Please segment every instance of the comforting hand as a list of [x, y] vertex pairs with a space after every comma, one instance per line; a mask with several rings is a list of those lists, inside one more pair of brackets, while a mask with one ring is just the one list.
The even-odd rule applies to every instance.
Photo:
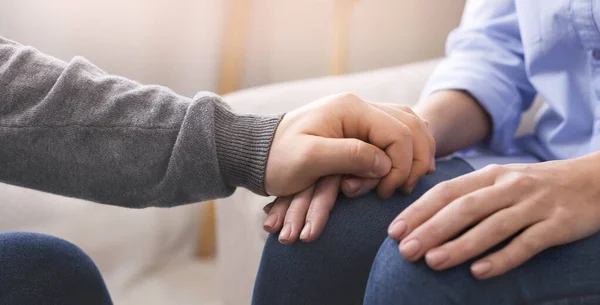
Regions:
[[408, 260], [415, 261], [423, 257], [432, 269], [441, 270], [455, 266], [479, 255], [505, 240], [511, 240], [505, 247], [476, 261], [470, 268], [474, 276], [481, 279], [497, 276], [523, 263], [541, 251], [551, 247], [575, 241], [600, 231], [600, 154], [593, 154], [578, 159], [540, 163], [531, 165], [523, 164], [500, 166], [492, 166], [440, 184], [433, 188], [400, 214], [389, 227], [389, 235], [400, 242], [399, 251]]
[[[408, 172], [396, 176], [401, 178], [396, 180], [390, 189], [385, 189], [382, 196], [380, 189], [386, 178], [382, 180], [376, 177], [369, 177], [365, 178], [354, 175], [343, 176], [337, 175], [332, 175], [321, 178], [316, 184], [293, 196], [281, 197], [265, 207], [265, 211], [269, 214], [263, 227], [269, 232], [281, 231], [279, 238], [282, 243], [292, 243], [299, 237], [304, 241], [313, 241], [319, 236], [323, 229], [340, 189], [349, 197], [360, 196], [377, 187], [379, 195], [385, 198], [390, 196], [395, 189], [401, 185], [404, 192], [410, 192], [420, 177], [433, 171], [435, 166], [434, 158], [435, 150], [435, 144], [425, 125], [408, 107], [402, 106], [382, 104], [370, 104], [374, 107], [393, 117], [404, 126], [408, 127], [411, 136], [404, 138], [404, 141], [411, 141], [411, 143], [400, 143], [406, 147], [410, 147], [413, 151], [400, 157], [411, 159], [400, 160], [409, 163]], [[382, 133], [393, 135], [393, 130], [381, 130]]]
[[418, 141], [413, 139], [428, 139], [428, 132], [422, 121], [413, 115], [393, 106], [368, 103], [351, 94], [341, 94], [327, 97], [285, 115], [276, 131], [267, 162], [265, 177], [265, 188], [268, 194], [278, 196], [286, 196], [296, 194], [314, 184], [321, 177], [338, 174], [348, 174], [365, 178], [382, 178], [377, 187], [377, 194], [384, 198], [391, 196], [395, 189], [406, 182], [411, 172], [422, 173], [427, 172], [432, 161], [432, 147], [427, 140]]

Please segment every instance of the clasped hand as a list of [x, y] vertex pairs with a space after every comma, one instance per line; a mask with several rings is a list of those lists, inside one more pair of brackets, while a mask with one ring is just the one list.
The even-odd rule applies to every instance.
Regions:
[[[279, 196], [275, 202], [266, 206], [264, 211], [269, 214], [263, 227], [269, 232], [280, 232], [279, 239], [282, 243], [292, 243], [300, 237], [303, 241], [313, 241], [321, 234], [340, 189], [349, 197], [356, 197], [375, 189], [380, 198], [389, 198], [399, 187], [406, 193], [411, 191], [422, 176], [435, 170], [435, 142], [427, 127], [427, 122], [418, 118], [410, 108], [398, 105], [369, 103], [351, 94], [342, 94], [328, 97], [286, 115], [277, 130], [267, 167], [266, 188], [269, 194]], [[379, 168], [377, 173], [369, 173], [373, 159], [372, 155], [378, 156]], [[301, 167], [292, 166], [298, 158], [304, 160]], [[301, 133], [303, 137], [291, 138], [290, 134]], [[357, 168], [350, 171], [343, 172], [348, 166]], [[275, 172], [283, 179], [272, 179]], [[371, 150], [375, 153], [364, 153]]]

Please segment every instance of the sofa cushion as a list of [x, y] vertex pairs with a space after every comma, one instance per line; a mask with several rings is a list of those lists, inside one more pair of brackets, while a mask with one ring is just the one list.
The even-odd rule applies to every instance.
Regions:
[[44, 233], [63, 238], [79, 246], [95, 261], [102, 273], [112, 295], [119, 295], [126, 292], [127, 288], [141, 277], [174, 259], [185, 256], [191, 256], [195, 246], [199, 212], [197, 205], [170, 209], [154, 209], [134, 210], [98, 204], [49, 194], [4, 184], [0, 185], [0, 231], [23, 231]]
[[438, 64], [439, 60], [432, 60], [413, 64], [350, 75], [319, 78], [315, 79], [285, 83], [244, 90], [224, 96], [225, 101], [232, 105], [235, 110], [246, 113], [276, 113], [287, 112], [327, 95], [344, 92], [350, 92], [372, 102], [413, 105], [418, 101], [421, 90], [434, 67]]

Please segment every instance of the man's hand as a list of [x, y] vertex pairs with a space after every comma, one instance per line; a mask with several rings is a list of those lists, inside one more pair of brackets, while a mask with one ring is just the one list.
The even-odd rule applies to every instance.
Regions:
[[[275, 134], [266, 167], [265, 188], [268, 194], [278, 196], [292, 195], [306, 189], [322, 177], [338, 174], [348, 174], [365, 178], [382, 178], [376, 190], [380, 197], [387, 198], [400, 186], [405, 183], [413, 170], [418, 177], [427, 172], [433, 159], [434, 147], [427, 140], [430, 136], [421, 120], [397, 107], [386, 105], [368, 103], [351, 94], [340, 94], [324, 98], [287, 114], [280, 123]], [[413, 139], [424, 139], [417, 142]]]
[[460, 264], [481, 254], [505, 240], [510, 240], [507, 246], [478, 260], [470, 268], [475, 277], [482, 279], [498, 276], [520, 265], [547, 248], [572, 242], [594, 234], [600, 230], [600, 178], [599, 174], [600, 155], [596, 153], [578, 159], [532, 164], [520, 164], [501, 166], [495, 165], [440, 184], [433, 188], [405, 210], [393, 221], [388, 230], [390, 237], [400, 241], [399, 251], [407, 260], [416, 261], [425, 256], [426, 263], [435, 270], [443, 270]]
[[[410, 192], [420, 177], [434, 170], [435, 143], [424, 122], [419, 119], [409, 108], [404, 106], [367, 103], [352, 95], [345, 94], [328, 97], [290, 114], [286, 115], [277, 132], [267, 168], [267, 191], [273, 195], [290, 195], [296, 193], [287, 189], [304, 185], [303, 191], [295, 196], [281, 197], [265, 208], [269, 214], [264, 227], [268, 232], [276, 232], [283, 228], [280, 238], [281, 242], [293, 242], [299, 237], [305, 241], [311, 241], [317, 238], [323, 229], [340, 187], [348, 196], [359, 196], [376, 187], [380, 197], [387, 198], [401, 185], [405, 192]], [[378, 176], [372, 169], [373, 155], [385, 160], [388, 172]], [[269, 167], [283, 172], [287, 181], [293, 181], [297, 184], [282, 185], [286, 180], [276, 179], [269, 185]], [[283, 127], [285, 131], [291, 131], [294, 136], [287, 136], [281, 132], [278, 144], [278, 135]], [[293, 167], [293, 161], [300, 157], [300, 168]], [[284, 190], [282, 194], [273, 193], [273, 187]], [[274, 152], [281, 153], [273, 160]], [[340, 174], [350, 174], [343, 178]], [[312, 155], [307, 155], [304, 151], [308, 151]], [[279, 150], [285, 149], [287, 154]]]

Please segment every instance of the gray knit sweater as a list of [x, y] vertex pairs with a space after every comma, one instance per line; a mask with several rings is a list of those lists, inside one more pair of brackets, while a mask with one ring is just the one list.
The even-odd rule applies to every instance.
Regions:
[[239, 185], [260, 194], [264, 193], [264, 172], [270, 144], [280, 116], [235, 115], [218, 96], [210, 93], [199, 93], [192, 99], [178, 95], [166, 88], [158, 86], [144, 86], [124, 78], [108, 75], [81, 57], [66, 63], [6, 39], [0, 38], [0, 181], [6, 183], [58, 194], [127, 207], [170, 206], [229, 196]]

